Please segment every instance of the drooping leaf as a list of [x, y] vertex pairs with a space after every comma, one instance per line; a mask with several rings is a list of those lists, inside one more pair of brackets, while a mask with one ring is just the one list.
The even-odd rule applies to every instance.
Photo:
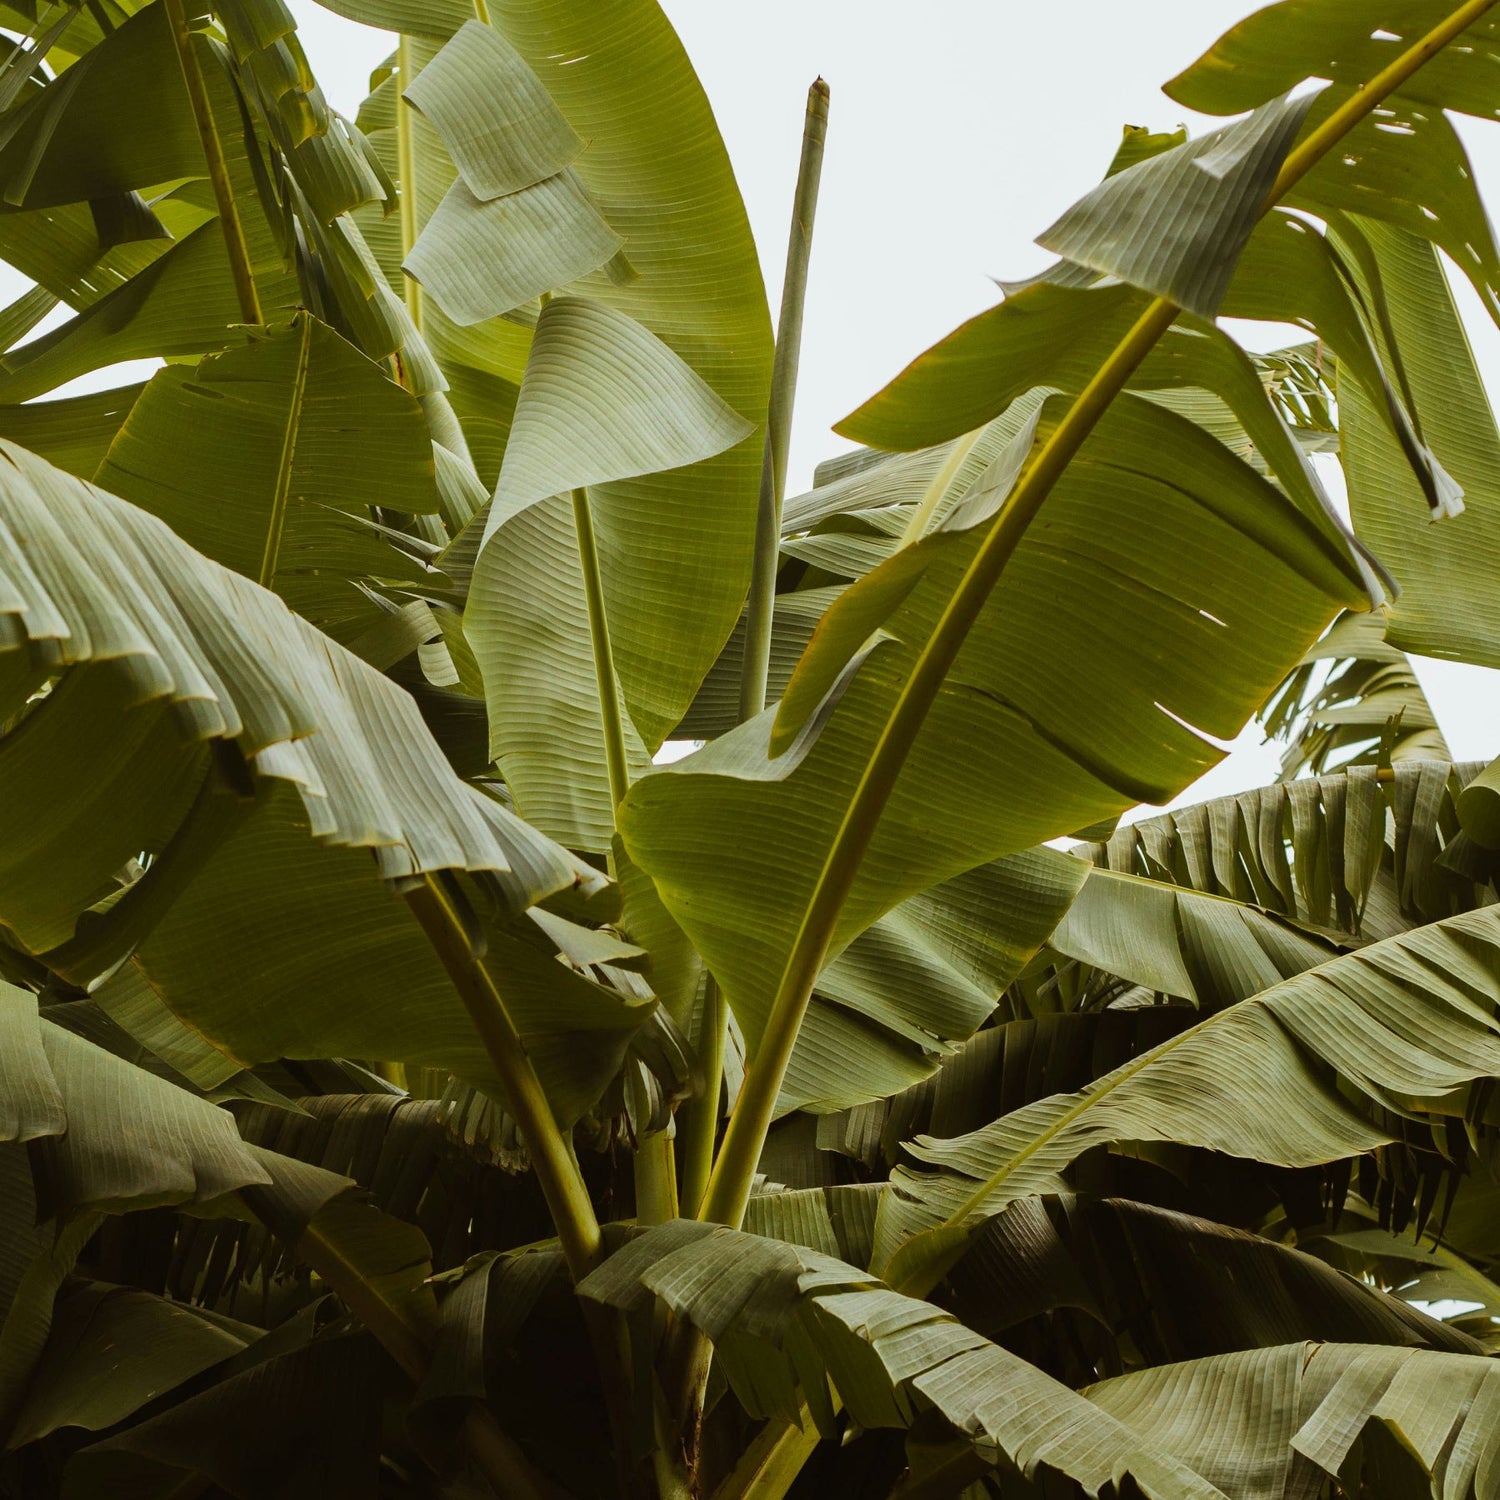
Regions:
[[1400, 349], [1404, 385], [1422, 441], [1436, 454], [1464, 494], [1464, 513], [1430, 526], [1402, 451], [1380, 421], [1363, 386], [1339, 380], [1341, 446], [1354, 522], [1391, 568], [1402, 588], [1388, 615], [1387, 638], [1400, 649], [1487, 665], [1500, 664], [1500, 649], [1491, 633], [1485, 581], [1496, 553], [1500, 478], [1500, 435], [1438, 259], [1430, 247], [1409, 235], [1368, 222], [1362, 226], [1370, 257], [1356, 267], [1366, 296], [1383, 306], [1386, 344]]
[[[317, 847], [299, 810], [285, 795], [270, 802], [214, 853], [140, 946], [135, 962], [172, 1011], [244, 1065], [285, 1057], [366, 1056], [440, 1068], [498, 1097], [501, 1092], [479, 1036], [409, 908], [375, 879], [363, 851]], [[556, 943], [529, 917], [502, 913], [482, 924], [488, 969], [527, 1048], [559, 1119], [570, 1125], [592, 1106], [618, 1069], [632, 1036], [652, 1016], [654, 1001], [624, 992], [561, 957]]]
[[201, 226], [66, 324], [7, 352], [0, 366], [0, 401], [25, 402], [92, 370], [130, 359], [209, 352], [222, 346], [229, 326], [241, 317], [230, 280], [222, 233], [216, 221]]
[[1015, 1356], [973, 1333], [931, 1305], [891, 1292], [869, 1273], [815, 1251], [718, 1227], [675, 1221], [631, 1241], [579, 1286], [582, 1295], [637, 1315], [648, 1314], [655, 1298], [707, 1336], [731, 1386], [749, 1412], [797, 1422], [799, 1392], [824, 1433], [833, 1427], [826, 1382], [830, 1380], [853, 1418], [863, 1427], [907, 1427], [923, 1413], [935, 1413], [956, 1440], [973, 1445], [983, 1462], [1002, 1455], [1032, 1478], [1046, 1472], [1065, 1475], [1093, 1494], [1129, 1473], [1145, 1495], [1165, 1500], [1206, 1500], [1221, 1493], [1176, 1462], [1164, 1460], [1129, 1429], [1080, 1406], [1073, 1393]]
[[1215, 317], [1234, 271], [1239, 252], [1259, 218], [1283, 160], [1299, 130], [1313, 97], [1288, 95], [1264, 105], [1245, 119], [1146, 159], [1109, 178], [1038, 237], [1038, 243], [1072, 261], [1154, 292], [1201, 316]]
[[493, 27], [472, 19], [467, 20], [414, 79], [404, 85], [404, 97], [430, 121], [472, 194], [482, 202], [518, 192], [562, 172], [575, 161], [585, 145], [523, 57]]
[[209, 1203], [243, 1187], [267, 1181], [267, 1175], [238, 1134], [231, 1116], [224, 1110], [129, 1063], [47, 1021], [41, 1022], [42, 1042], [66, 1115], [66, 1129], [34, 1144], [31, 1155], [43, 1217], [63, 1219], [83, 1208], [141, 1207], [154, 1203]]
[[1432, 1348], [1467, 1354], [1483, 1353], [1483, 1345], [1388, 1293], [1377, 1290], [1296, 1248], [1199, 1218], [1126, 1199], [1061, 1198], [1018, 1201], [993, 1220], [949, 1276], [950, 1307], [967, 1325], [992, 1337], [1042, 1314], [1072, 1306], [1110, 1331], [1129, 1329], [1140, 1362], [1157, 1364], [1309, 1339]]
[[[1407, 1494], [1414, 1478], [1426, 1492], [1465, 1497], [1491, 1494], [1496, 1444], [1494, 1417], [1500, 1398], [1493, 1361], [1477, 1356], [1375, 1346], [1300, 1343], [1150, 1369], [1092, 1386], [1084, 1394], [1147, 1441], [1176, 1456], [1236, 1500], [1276, 1500], [1313, 1493], [1326, 1476], [1352, 1477], [1347, 1464], [1358, 1443], [1353, 1470], [1375, 1494]], [[1396, 1440], [1389, 1448], [1359, 1442], [1381, 1427]]]
[[557, 493], [693, 464], [737, 444], [753, 430], [694, 371], [642, 325], [602, 303], [582, 298], [555, 298], [543, 309], [533, 341], [484, 545], [511, 514]]
[[62, 1133], [66, 1128], [66, 1111], [45, 1052], [35, 996], [0, 981], [0, 1054], [4, 1059], [3, 1087], [0, 1091], [0, 1141], [21, 1142]]
[[[60, 680], [2, 746], [12, 801], [0, 916], [56, 969], [86, 981], [104, 971], [151, 934], [140, 959], [169, 1005], [241, 1059], [414, 1048], [427, 1060], [494, 1086], [471, 1026], [408, 913], [376, 877], [402, 878], [426, 868], [466, 867], [481, 874], [500, 910], [490, 962], [507, 953], [516, 973], [500, 977], [544, 1061], [555, 1059], [558, 1110], [577, 1118], [613, 1071], [630, 1036], [653, 1006], [556, 962], [557, 942], [522, 913], [532, 903], [576, 889], [600, 889], [600, 878], [452, 773], [402, 690], [329, 642], [265, 591], [191, 552], [157, 520], [9, 448], [10, 477], [0, 489], [11, 542], [8, 609], [35, 643], [10, 655], [7, 685], [13, 707], [51, 673]], [[267, 790], [256, 810], [208, 772], [215, 740], [236, 745]], [[75, 925], [143, 848], [159, 856], [119, 900]], [[235, 969], [260, 998], [248, 1007], [227, 1003], [222, 979]], [[265, 988], [265, 956], [276, 951], [288, 965], [280, 990]], [[310, 894], [315, 887], [349, 919], [340, 930]], [[249, 944], [244, 961], [225, 970], [230, 935]], [[73, 821], [62, 826], [50, 815], [65, 784]], [[579, 1047], [572, 1026], [598, 1029], [599, 1048]], [[114, 739], [80, 730], [91, 719], [115, 729]], [[378, 1042], [367, 1022], [381, 1014], [392, 1028]], [[433, 1010], [414, 1007], [411, 984], [422, 986]]]
[[584, 277], [612, 260], [622, 242], [583, 193], [575, 173], [564, 172], [525, 190], [487, 200], [476, 197], [464, 181], [455, 182], [428, 221], [403, 266], [459, 325], [471, 325], [509, 312], [550, 290]]
[[934, 1172], [897, 1171], [878, 1220], [876, 1265], [905, 1285], [924, 1285], [985, 1217], [1019, 1198], [1055, 1190], [1060, 1174], [1087, 1146], [1111, 1141], [1169, 1140], [1290, 1166], [1318, 1164], [1371, 1150], [1387, 1137], [1353, 1102], [1401, 1107], [1400, 1100], [1423, 1101], [1427, 1109], [1443, 1109], [1448, 1095], [1500, 1068], [1500, 1032], [1482, 955], [1494, 951], [1500, 920], [1492, 907], [1392, 938], [1298, 975], [1224, 1011], [1075, 1093], [1047, 1097], [965, 1136], [943, 1141], [925, 1137], [907, 1149]]
[[1283, 979], [1331, 959], [1339, 950], [1323, 937], [1296, 928], [1255, 906], [1144, 879], [1097, 869], [1087, 880], [1047, 944], [1058, 953], [1160, 993], [1176, 996], [1208, 1009], [1247, 999]]
[[63, 1427], [98, 1431], [112, 1427], [158, 1397], [207, 1370], [241, 1353], [261, 1335], [261, 1330], [222, 1318], [208, 1318], [199, 1312], [134, 1289], [92, 1283], [61, 1298], [46, 1347], [38, 1363], [27, 1396], [7, 1439], [9, 1447], [20, 1447]]

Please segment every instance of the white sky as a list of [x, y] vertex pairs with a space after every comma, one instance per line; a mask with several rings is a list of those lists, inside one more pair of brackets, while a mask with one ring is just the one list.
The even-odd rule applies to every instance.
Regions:
[[[806, 88], [820, 72], [832, 87], [830, 124], [812, 263], [789, 488], [805, 488], [814, 463], [845, 446], [828, 429], [930, 344], [997, 298], [989, 276], [1022, 277], [1050, 259], [1031, 240], [1100, 176], [1126, 122], [1160, 129], [1204, 123], [1161, 95], [1158, 88], [1252, 8], [1257, 0], [1094, 0], [1068, 7], [1010, 0], [761, 0], [749, 9], [719, 0], [663, 0], [713, 103], [759, 243], [773, 307], [779, 290]], [[366, 92], [369, 72], [392, 50], [389, 36], [333, 15], [310, 0], [290, 0], [310, 60], [332, 105], [352, 117]], [[1500, 694], [1495, 672], [1432, 662], [1418, 666], [1456, 757], [1500, 754]], [[1193, 799], [1272, 780], [1277, 764], [1250, 733], [1226, 763], [1197, 786]], [[1500, 203], [1500, 127], [1460, 121], [1483, 190]], [[1469, 295], [1461, 300], [1490, 389], [1500, 388], [1500, 336]], [[1261, 348], [1283, 341], [1262, 331]]]

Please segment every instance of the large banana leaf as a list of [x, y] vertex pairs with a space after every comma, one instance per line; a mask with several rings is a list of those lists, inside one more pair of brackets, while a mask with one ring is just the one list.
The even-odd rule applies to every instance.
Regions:
[[1309, 770], [1314, 776], [1356, 765], [1373, 764], [1384, 754], [1392, 761], [1411, 759], [1451, 760], [1447, 742], [1409, 659], [1384, 639], [1384, 621], [1380, 616], [1348, 614], [1339, 618], [1276, 692], [1259, 716], [1269, 737], [1283, 741], [1282, 776], [1289, 779]]
[[1489, 864], [1465, 859], [1458, 837], [1459, 812], [1481, 766], [1415, 759], [1398, 762], [1384, 782], [1373, 766], [1353, 766], [1344, 774], [1296, 779], [1169, 812], [1120, 827], [1108, 840], [1079, 848], [1099, 866], [1257, 905], [1304, 923], [1376, 939], [1495, 900]]
[[[835, 939], [835, 951], [897, 901], [981, 862], [1109, 817], [1137, 800], [1164, 801], [1220, 756], [1195, 730], [1229, 737], [1344, 600], [1356, 598], [1360, 568], [1285, 496], [1191, 423], [1152, 403], [1126, 397], [1104, 421], [1050, 499], [1046, 531], [1024, 542], [951, 672], [873, 839]], [[915, 657], [977, 545], [977, 530], [950, 528], [893, 559], [886, 569], [925, 566], [885, 616], [855, 617], [843, 635], [852, 651], [877, 624], [890, 636], [865, 661], [811, 749], [769, 760], [770, 714], [638, 783], [623, 806], [626, 843], [718, 975], [753, 1051], [807, 900], [854, 785]], [[820, 636], [837, 640], [830, 621], [862, 589], [881, 590], [884, 570], [876, 570], [836, 605]], [[1024, 451], [1035, 428], [1010, 417]]]
[[[654, 4], [634, 7], [631, 37], [597, 37], [581, 9], [494, 19], [543, 79], [478, 26], [464, 28], [417, 79], [411, 93], [441, 133], [462, 174], [425, 227], [410, 263], [446, 313], [466, 323], [572, 281], [611, 257], [611, 239], [573, 229], [552, 209], [530, 229], [527, 204], [560, 194], [628, 241], [629, 275], [586, 277], [589, 300], [567, 298], [544, 307], [529, 357], [485, 539], [474, 572], [467, 627], [491, 702], [492, 750], [530, 817], [573, 845], [604, 850], [611, 831], [593, 664], [560, 638], [555, 621], [582, 618], [583, 584], [565, 507], [549, 497], [588, 485], [611, 653], [630, 722], [626, 734], [653, 749], [683, 713], [739, 612], [754, 522], [756, 445], [731, 407], [757, 417], [764, 404], [768, 352], [761, 290], [733, 183], [712, 132], [689, 152], [657, 138], [648, 117], [618, 95], [623, 44], [681, 72], [681, 105], [697, 109], [698, 86]], [[432, 277], [433, 267], [471, 258], [485, 232], [504, 237], [478, 260], [497, 268], [510, 290], [482, 306], [454, 276]], [[496, 118], [490, 101], [513, 74], [538, 95], [546, 84], [587, 147], [555, 110]], [[561, 48], [577, 48], [581, 63], [564, 74], [548, 70]], [[701, 221], [681, 209], [684, 196], [716, 205]], [[675, 205], [668, 218], [648, 206], [669, 189]], [[690, 553], [696, 564], [685, 576], [678, 561]]]
[[1144, 1495], [1164, 1500], [1207, 1500], [1222, 1493], [1180, 1464], [1163, 1458], [1126, 1427], [1080, 1403], [1081, 1398], [1013, 1355], [970, 1331], [934, 1306], [894, 1293], [865, 1271], [815, 1251], [719, 1227], [677, 1221], [649, 1231], [620, 1250], [579, 1286], [581, 1295], [619, 1308], [647, 1327], [655, 1299], [710, 1338], [727, 1379], [750, 1413], [798, 1421], [800, 1392], [823, 1433], [834, 1430], [829, 1381], [855, 1421], [864, 1427], [905, 1427], [930, 1412], [977, 1454], [980, 1469], [1001, 1457], [1029, 1475], [1064, 1474], [1093, 1496], [1130, 1474]]
[[1330, 1475], [1366, 1493], [1481, 1500], [1495, 1494], [1500, 1386], [1494, 1361], [1476, 1356], [1378, 1346], [1298, 1343], [1146, 1370], [1093, 1386], [1084, 1394], [1156, 1447], [1173, 1454], [1234, 1500], [1284, 1500], [1314, 1494]]
[[[744, 207], [708, 102], [674, 31], [654, 0], [624, 0], [604, 10], [586, 0], [548, 0], [543, 4], [504, 2], [490, 7], [493, 24], [527, 60], [586, 146], [575, 167], [604, 218], [623, 239], [634, 279], [616, 287], [602, 273], [587, 280], [587, 295], [629, 314], [672, 348], [734, 410], [754, 424], [762, 421], [769, 386], [772, 339], [764, 289]], [[606, 485], [593, 491], [613, 650], [628, 708], [646, 744], [655, 746], [679, 720], [738, 616], [748, 579], [761, 458], [761, 444], [751, 436], [715, 460], [675, 473]], [[684, 550], [695, 557], [690, 576], [681, 575]], [[654, 82], [648, 97], [635, 84], [647, 74]]]
[[907, 1149], [933, 1173], [898, 1169], [880, 1209], [875, 1263], [900, 1284], [926, 1286], [984, 1218], [1019, 1198], [1055, 1189], [1060, 1172], [1092, 1145], [1118, 1141], [1168, 1140], [1289, 1166], [1315, 1165], [1371, 1150], [1390, 1137], [1369, 1119], [1367, 1107], [1461, 1111], [1460, 1092], [1471, 1080], [1496, 1076], [1500, 1063], [1500, 1028], [1495, 1019], [1495, 990], [1489, 972], [1500, 936], [1500, 918], [1489, 908], [1377, 943], [1289, 979], [1216, 1015], [1074, 1093], [1046, 1097], [970, 1134], [945, 1141], [924, 1137]]
[[[558, 949], [577, 949], [579, 928], [558, 917], [541, 927], [524, 913], [535, 901], [601, 889], [604, 880], [453, 774], [403, 691], [291, 614], [275, 596], [191, 551], [156, 519], [11, 448], [0, 500], [6, 525], [6, 610], [16, 628], [4, 660], [7, 710], [25, 715], [0, 748], [11, 790], [0, 914], [20, 942], [78, 982], [98, 977], [147, 940], [137, 959], [169, 1005], [241, 1060], [347, 1052], [414, 1056], [494, 1087], [472, 1028], [408, 912], [381, 883], [437, 870], [469, 870], [489, 889], [492, 973], [514, 967], [513, 999], [556, 1090], [554, 1107], [573, 1119], [593, 1102], [652, 1005], [590, 977], [598, 953], [558, 964]], [[148, 873], [133, 880], [126, 867], [143, 851], [154, 856]], [[236, 973], [255, 997], [241, 1002], [222, 987]], [[286, 968], [266, 987], [269, 954]]]
[[338, 639], [368, 621], [372, 609], [354, 584], [365, 576], [420, 582], [425, 573], [374, 530], [366, 507], [426, 513], [438, 509], [432, 445], [420, 405], [365, 357], [309, 313], [300, 313], [288, 324], [270, 326], [243, 346], [206, 358], [195, 370], [175, 365], [154, 376], [131, 410], [96, 475], [100, 485], [162, 518], [187, 544], [283, 596], [294, 610]]

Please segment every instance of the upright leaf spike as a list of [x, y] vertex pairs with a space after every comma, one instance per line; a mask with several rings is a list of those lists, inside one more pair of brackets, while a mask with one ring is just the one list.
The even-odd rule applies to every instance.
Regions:
[[[741, 671], [738, 723], [755, 716], [765, 708], [781, 525], [812, 239], [821, 174], [830, 95], [829, 86], [820, 76], [809, 88], [776, 341]], [[727, 1010], [722, 992], [711, 974], [706, 981], [700, 1048], [705, 1081], [705, 1096], [687, 1111], [682, 1196], [687, 1211], [694, 1213], [703, 1200], [712, 1166], [718, 1116], [718, 1097], [726, 1042]]]
[[775, 584], [790, 437], [798, 371], [809, 262], [824, 151], [830, 90], [820, 76], [809, 90], [777, 333], [746, 626], [741, 683], [740, 720], [750, 719], [764, 709], [772, 627]]

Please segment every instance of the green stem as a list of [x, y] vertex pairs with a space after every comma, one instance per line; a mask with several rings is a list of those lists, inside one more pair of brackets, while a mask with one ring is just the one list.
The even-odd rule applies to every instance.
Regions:
[[612, 809], [617, 811], [629, 787], [629, 773], [617, 680], [612, 655], [601, 573], [590, 505], [586, 488], [578, 488], [571, 493], [579, 557], [586, 597], [588, 617], [600, 706], [600, 713]]
[[[1174, 321], [1180, 309], [1168, 299], [1154, 299], [1083, 390], [1032, 459], [990, 529], [913, 666], [861, 776], [820, 873], [775, 995], [761, 1043], [729, 1125], [699, 1218], [739, 1226], [787, 1064], [842, 909], [902, 767], [966, 637], [1048, 494], [1129, 379]], [[1263, 207], [1269, 209], [1346, 135], [1438, 51], [1500, 0], [1469, 0], [1346, 101], [1289, 154]]]
[[740, 719], [749, 719], [760, 713], [765, 705], [783, 501], [798, 370], [809, 261], [824, 150], [829, 102], [829, 86], [819, 77], [809, 90], [775, 349], [751, 581], [749, 591], [741, 678]]
[[290, 497], [293, 470], [309, 367], [313, 318], [305, 312], [301, 314], [302, 334], [292, 395], [279, 463], [270, 519], [258, 580], [262, 587], [272, 590], [278, 567], [279, 554]]
[[822, 1438], [804, 1401], [800, 1409], [800, 1424], [768, 1422], [741, 1454], [733, 1469], [714, 1490], [712, 1500], [781, 1500]]
[[678, 1191], [673, 1138], [666, 1130], [643, 1133], [637, 1144], [633, 1160], [636, 1200], [636, 1222], [641, 1225], [654, 1225], [664, 1223], [678, 1216]]
[[525, 1141], [566, 1260], [575, 1283], [596, 1267], [601, 1255], [601, 1231], [571, 1145], [558, 1126], [523, 1041], [488, 970], [472, 951], [461, 919], [434, 878], [428, 875], [405, 896], [475, 1024], [489, 1059], [505, 1089], [507, 1103]]
[[[782, 514], [812, 240], [825, 143], [830, 91], [821, 77], [809, 88], [775, 348], [751, 581], [748, 597], [737, 723], [759, 714], [765, 707]], [[713, 978], [708, 976], [699, 1049], [705, 1083], [704, 1095], [684, 1112], [682, 1200], [688, 1212], [697, 1212], [706, 1192], [716, 1142], [727, 1018], [723, 996]]]
[[[396, 110], [397, 171], [399, 182], [399, 205], [403, 263], [417, 240], [415, 171], [412, 135], [411, 106], [398, 94]], [[423, 310], [421, 285], [409, 275], [404, 275], [404, 292], [407, 309], [416, 328], [421, 330]], [[398, 81], [402, 92], [413, 80], [410, 41], [404, 34], [399, 37], [397, 52]]]
[[727, 1034], [727, 1012], [722, 991], [711, 974], [706, 977], [698, 1053], [704, 1084], [703, 1096], [694, 1100], [684, 1113], [681, 1211], [696, 1215], [706, 1193], [716, 1141]]
[[[571, 492], [579, 559], [585, 592], [612, 812], [616, 813], [629, 787], [629, 770], [617, 674], [614, 667], [602, 577], [588, 493], [584, 487]], [[633, 1156], [638, 1223], [657, 1224], [677, 1216], [677, 1189], [672, 1138], [663, 1131], [642, 1134]]]
[[194, 41], [182, 0], [164, 0], [168, 21], [205, 159], [219, 217], [242, 320], [247, 324], [260, 325], [263, 320], [249, 252], [235, 198], [233, 188]]

